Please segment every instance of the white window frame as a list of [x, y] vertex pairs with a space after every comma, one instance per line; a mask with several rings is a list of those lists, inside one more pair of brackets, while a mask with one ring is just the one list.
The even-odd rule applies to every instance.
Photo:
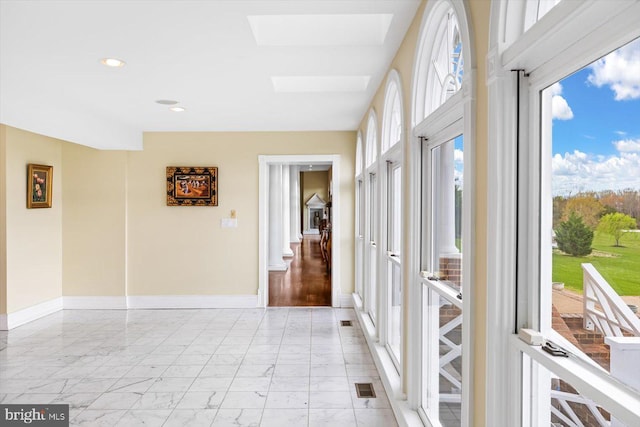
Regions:
[[[540, 91], [640, 35], [637, 23], [640, 12], [640, 1], [604, 1], [584, 2], [564, 0], [548, 11], [546, 15], [525, 32], [523, 24], [532, 20], [522, 2], [511, 0], [492, 4], [491, 48], [488, 56], [489, 116], [489, 172], [488, 229], [497, 231], [488, 238], [488, 256], [492, 261], [488, 267], [488, 328], [487, 353], [493, 356], [487, 360], [487, 425], [542, 425], [549, 420], [549, 385], [544, 374], [537, 372], [540, 365], [562, 378], [591, 400], [603, 405], [623, 422], [632, 425], [640, 420], [640, 396], [623, 387], [608, 375], [589, 368], [575, 358], [560, 360], [522, 342], [514, 334], [517, 328], [527, 327], [550, 333], [550, 293], [540, 292], [542, 279], [550, 274], [551, 260], [541, 248], [550, 246], [550, 237], [539, 231], [548, 228], [551, 218], [541, 215], [551, 202], [550, 173], [550, 145], [539, 144], [551, 117], [541, 118]], [[519, 128], [514, 112], [518, 109], [516, 79], [511, 70], [522, 69]], [[519, 169], [518, 173], [515, 140], [518, 135], [521, 139]], [[523, 354], [536, 362], [532, 365], [523, 364]], [[491, 307], [503, 307], [493, 311]]]
[[[379, 259], [380, 247], [380, 211], [376, 211], [372, 220], [372, 204], [380, 205], [380, 180], [378, 156], [379, 149], [378, 126], [377, 116], [374, 109], [371, 109], [368, 116], [365, 152], [366, 166], [364, 174], [365, 188], [365, 200], [366, 211], [365, 226], [364, 283], [364, 308], [376, 330], [376, 335], [379, 339], [378, 317], [380, 313], [380, 264]], [[376, 283], [372, 285], [372, 262], [375, 262]], [[375, 188], [371, 188], [371, 175], [375, 175]], [[372, 242], [375, 242], [376, 253], [373, 259], [371, 253], [374, 246]]]
[[[388, 245], [390, 213], [391, 208], [388, 202], [389, 165], [393, 164], [403, 168], [403, 138], [405, 133], [403, 128], [404, 120], [402, 90], [400, 75], [396, 70], [390, 70], [386, 84], [382, 126], [381, 151], [379, 171], [379, 181], [380, 193], [379, 204], [380, 208], [379, 229], [379, 248], [378, 252], [379, 278], [378, 282], [380, 287], [379, 295], [380, 318], [381, 318], [379, 335], [381, 344], [385, 346], [397, 371], [401, 371], [403, 346], [400, 344], [400, 356], [397, 358], [390, 347], [391, 319], [391, 288], [388, 277], [391, 272], [387, 265], [391, 262], [398, 265], [402, 271], [401, 258], [393, 257], [388, 253]], [[404, 178], [401, 178], [401, 202], [403, 200]], [[401, 283], [403, 275], [401, 271], [400, 278]], [[400, 125], [400, 130], [394, 127]], [[398, 117], [397, 123], [393, 119]], [[401, 249], [403, 244], [401, 236]], [[400, 338], [404, 340], [403, 333]]]
[[355, 212], [356, 216], [355, 221], [355, 253], [354, 257], [355, 263], [355, 279], [356, 281], [354, 291], [355, 295], [359, 298], [359, 304], [362, 305], [364, 294], [364, 252], [365, 208], [364, 203], [365, 199], [363, 171], [364, 158], [362, 137], [362, 133], [358, 130], [356, 149], [355, 170], [356, 174], [355, 179]]
[[[450, 133], [452, 138], [462, 134], [464, 138], [464, 155], [465, 179], [468, 183], [463, 194], [463, 215], [462, 219], [463, 235], [463, 285], [466, 301], [475, 301], [475, 289], [470, 280], [474, 279], [475, 219], [475, 190], [471, 183], [475, 182], [475, 86], [476, 63], [473, 49], [474, 43], [469, 27], [469, 17], [466, 2], [459, 0], [449, 0], [438, 2], [428, 2], [423, 16], [414, 65], [412, 111], [412, 137], [409, 146], [409, 191], [411, 195], [409, 203], [410, 251], [405, 258], [409, 266], [404, 270], [409, 272], [409, 326], [406, 339], [412, 343], [408, 359], [408, 403], [417, 409], [422, 401], [422, 369], [421, 350], [424, 337], [421, 327], [424, 321], [422, 312], [423, 280], [421, 273], [422, 258], [421, 227], [423, 214], [421, 210], [422, 188], [421, 176], [422, 148], [421, 137], [437, 140], [445, 133]], [[462, 89], [425, 118], [426, 77], [431, 57], [429, 50], [433, 47], [436, 36], [433, 32], [437, 25], [436, 19], [440, 19], [443, 9], [447, 11], [450, 6], [455, 11], [463, 44], [464, 69]], [[473, 424], [472, 415], [474, 411], [473, 386], [475, 351], [473, 341], [475, 312], [473, 303], [467, 303], [464, 308], [462, 341], [464, 354], [463, 358], [462, 425], [469, 426]], [[423, 418], [425, 412], [419, 409]]]

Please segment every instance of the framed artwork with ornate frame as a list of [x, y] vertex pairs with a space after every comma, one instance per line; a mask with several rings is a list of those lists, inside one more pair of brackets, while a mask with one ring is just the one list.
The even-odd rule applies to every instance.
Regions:
[[166, 167], [167, 203], [168, 206], [218, 206], [218, 192], [217, 167]]
[[33, 164], [27, 164], [27, 209], [38, 208], [52, 208], [52, 192], [53, 166]]

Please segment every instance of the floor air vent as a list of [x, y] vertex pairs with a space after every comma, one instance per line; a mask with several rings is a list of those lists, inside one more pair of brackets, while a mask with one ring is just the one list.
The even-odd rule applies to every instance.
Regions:
[[342, 320], [341, 322], [341, 326], [352, 326], [352, 321], [350, 320]]
[[374, 398], [376, 397], [374, 389], [372, 383], [355, 383], [356, 390], [358, 398]]

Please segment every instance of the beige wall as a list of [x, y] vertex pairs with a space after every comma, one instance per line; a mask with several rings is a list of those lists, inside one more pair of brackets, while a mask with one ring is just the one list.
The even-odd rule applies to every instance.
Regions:
[[315, 171], [311, 172], [301, 172], [301, 194], [302, 198], [301, 205], [303, 213], [303, 231], [309, 230], [309, 215], [306, 203], [315, 193], [326, 202], [329, 202], [328, 193], [328, 184], [329, 176], [327, 171]]
[[63, 239], [62, 263], [63, 277], [63, 295], [68, 296], [125, 296], [126, 234], [125, 224], [126, 214], [126, 201], [127, 153], [120, 151], [102, 151], [66, 142], [62, 147], [64, 166], [62, 170], [63, 182], [63, 198], [64, 214], [62, 219]]
[[[129, 152], [127, 169], [128, 181], [127, 213], [128, 243], [128, 294], [133, 295], [256, 295], [258, 285], [258, 155], [310, 154], [341, 154], [343, 180], [340, 185], [344, 202], [342, 211], [343, 235], [340, 240], [344, 257], [342, 276], [342, 293], [349, 293], [353, 288], [353, 167], [355, 151], [355, 132], [322, 132], [206, 133], [193, 132], [189, 133], [145, 133], [143, 152]], [[165, 175], [167, 166], [194, 166], [217, 166], [219, 175], [219, 207], [166, 207]], [[229, 217], [232, 209], [237, 211], [238, 228], [220, 228], [220, 219]]]
[[[6, 256], [6, 312], [11, 313], [62, 296], [62, 202], [61, 193], [63, 177], [61, 173], [62, 163], [62, 141], [10, 127], [5, 126], [6, 160]], [[52, 208], [26, 209], [27, 176], [26, 171], [28, 162], [53, 166]]]
[[6, 184], [6, 126], [0, 124], [0, 315], [7, 313], [6, 274]]

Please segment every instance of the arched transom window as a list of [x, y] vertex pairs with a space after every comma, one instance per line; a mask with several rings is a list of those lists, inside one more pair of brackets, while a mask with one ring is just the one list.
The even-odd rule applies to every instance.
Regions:
[[401, 97], [399, 91], [399, 78], [398, 73], [394, 71], [390, 74], [386, 92], [384, 109], [383, 130], [381, 145], [381, 151], [383, 154], [400, 141], [402, 136], [402, 108]]

